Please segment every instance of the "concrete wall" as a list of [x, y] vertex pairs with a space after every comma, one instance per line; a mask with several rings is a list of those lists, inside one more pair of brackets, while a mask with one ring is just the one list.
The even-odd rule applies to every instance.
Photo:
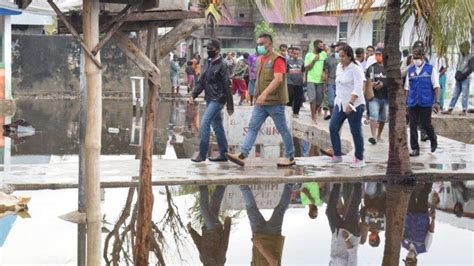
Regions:
[[[12, 75], [13, 81], [12, 85], [13, 95], [17, 96], [68, 95], [75, 96], [79, 95], [79, 67], [80, 45], [68, 36], [24, 35], [12, 35]], [[141, 73], [131, 60], [130, 60], [111, 42], [105, 46], [101, 52], [101, 56], [102, 62], [106, 67], [103, 73], [103, 87], [104, 95], [130, 94], [130, 76], [141, 75]]]
[[278, 24], [276, 25], [272, 25], [274, 29], [277, 33], [276, 39], [274, 41], [275, 47], [279, 47], [280, 44], [287, 44], [288, 46], [292, 45], [301, 47], [303, 50], [307, 50], [309, 44], [313, 42], [317, 39], [321, 39], [324, 43], [329, 44], [336, 41], [336, 37], [337, 27], [333, 26], [318, 26], [296, 25], [290, 26], [286, 24]]

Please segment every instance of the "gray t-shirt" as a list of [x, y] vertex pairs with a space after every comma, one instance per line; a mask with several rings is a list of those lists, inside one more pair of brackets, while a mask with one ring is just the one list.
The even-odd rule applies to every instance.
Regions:
[[[457, 71], [461, 71], [463, 73], [467, 73], [473, 69], [474, 67], [474, 56], [473, 54], [469, 54], [471, 55], [464, 56], [459, 62], [457, 66]], [[469, 75], [467, 78], [469, 79], [472, 75]]]
[[287, 73], [288, 71], [287, 78], [287, 84], [290, 85], [299, 86], [303, 86], [304, 65], [304, 61], [302, 59], [298, 59], [296, 60], [292, 58], [290, 58], [287, 62]]
[[328, 70], [328, 77], [327, 84], [330, 85], [335, 85], [336, 75], [337, 66], [339, 62], [340, 61], [336, 59], [334, 55], [328, 56], [324, 63], [324, 70]]

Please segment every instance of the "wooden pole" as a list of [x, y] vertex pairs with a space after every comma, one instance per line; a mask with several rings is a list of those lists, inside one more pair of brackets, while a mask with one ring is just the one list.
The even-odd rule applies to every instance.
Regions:
[[[152, 215], [154, 198], [152, 190], [152, 166], [153, 144], [154, 121], [156, 110], [156, 101], [159, 88], [159, 84], [148, 79], [148, 92], [145, 96], [146, 105], [144, 115], [143, 140], [142, 152], [140, 168], [139, 201], [139, 205], [137, 221], [137, 235], [134, 250], [134, 259], [135, 265], [148, 265], [150, 246], [150, 238], [152, 230]], [[147, 56], [157, 63], [157, 27], [152, 27], [148, 29], [147, 48]]]
[[[87, 247], [87, 266], [101, 265], [101, 216], [100, 195], [100, 162], [101, 140], [102, 116], [102, 71], [90, 56], [85, 57], [85, 69], [87, 89], [87, 114], [85, 144], [86, 153], [85, 158], [86, 190]], [[95, 47], [99, 41], [99, 0], [83, 0], [83, 22], [84, 42], [89, 50]], [[100, 62], [100, 53], [95, 56], [95, 61]]]

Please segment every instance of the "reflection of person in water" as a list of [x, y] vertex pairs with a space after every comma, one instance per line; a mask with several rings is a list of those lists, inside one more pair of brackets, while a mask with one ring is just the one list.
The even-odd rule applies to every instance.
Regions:
[[451, 185], [453, 201], [455, 202], [454, 206], [453, 211], [456, 216], [460, 218], [463, 216], [464, 212], [464, 206], [470, 199], [474, 197], [474, 191], [470, 191], [467, 187], [465, 182], [458, 181], [456, 182], [452, 182]]
[[187, 104], [186, 115], [186, 124], [187, 124], [190, 131], [194, 136], [198, 136], [199, 134], [199, 114], [198, 105], [196, 104]]
[[352, 192], [348, 203], [346, 207], [345, 215], [341, 217], [337, 210], [337, 205], [340, 198], [341, 184], [339, 183], [335, 183], [332, 188], [326, 212], [332, 234], [330, 260], [329, 265], [357, 265], [357, 252], [360, 239], [359, 218], [359, 206], [361, 202], [362, 194], [362, 183], [357, 183], [353, 184]]
[[429, 208], [429, 195], [432, 189], [432, 183], [425, 183], [423, 187], [419, 193], [416, 189], [411, 195], [405, 220], [403, 240], [402, 245], [408, 252], [405, 263], [409, 265], [417, 264], [417, 258], [418, 254], [427, 252], [432, 242], [435, 224], [435, 208]]
[[203, 218], [204, 222], [202, 229], [202, 237], [192, 228], [189, 222], [187, 226], [189, 232], [199, 252], [201, 262], [206, 266], [220, 266], [225, 264], [226, 260], [226, 254], [228, 246], [231, 223], [231, 217], [226, 217], [223, 226], [218, 217], [226, 186], [216, 186], [210, 202], [209, 201], [209, 195], [208, 186], [199, 186], [200, 196], [200, 212]]
[[293, 184], [285, 184], [280, 200], [279, 204], [275, 207], [270, 220], [266, 221], [258, 208], [253, 194], [250, 187], [246, 185], [239, 186], [245, 202], [247, 213], [250, 223], [253, 235], [252, 239], [253, 245], [251, 266], [259, 266], [266, 265], [277, 266], [281, 265], [282, 251], [283, 253], [284, 237], [281, 233], [284, 215], [289, 205], [293, 188]]
[[322, 204], [320, 197], [320, 191], [319, 184], [315, 182], [307, 182], [309, 183], [304, 183], [301, 192], [300, 196], [301, 198], [301, 203], [306, 206], [307, 204], [308, 208], [308, 216], [312, 219], [316, 219], [318, 215], [318, 206], [321, 206]]
[[380, 241], [379, 232], [385, 230], [385, 204], [386, 198], [385, 189], [382, 183], [370, 182], [365, 184], [364, 206], [360, 209], [361, 223], [361, 244], [365, 244], [368, 235], [370, 246], [375, 247], [379, 247]]

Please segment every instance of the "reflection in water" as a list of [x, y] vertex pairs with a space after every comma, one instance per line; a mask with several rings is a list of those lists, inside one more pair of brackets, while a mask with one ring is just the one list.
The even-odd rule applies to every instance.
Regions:
[[219, 220], [219, 216], [221, 204], [223, 199], [226, 186], [216, 186], [216, 187], [209, 202], [209, 191], [208, 186], [199, 186], [199, 191], [200, 213], [204, 221], [204, 225], [202, 227], [202, 235], [192, 228], [191, 223], [188, 223], [187, 228], [194, 242], [199, 253], [199, 257], [204, 266], [220, 266], [225, 264], [231, 225], [231, 217], [225, 217], [223, 225]]

